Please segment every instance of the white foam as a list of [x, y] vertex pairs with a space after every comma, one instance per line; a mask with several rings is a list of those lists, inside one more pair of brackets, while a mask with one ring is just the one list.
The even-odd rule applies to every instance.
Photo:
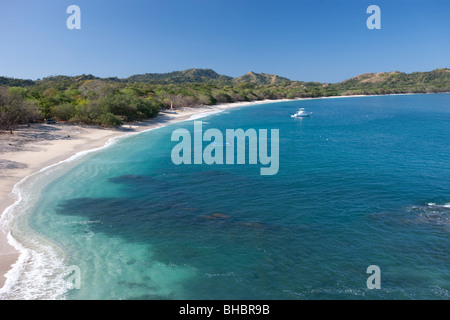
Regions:
[[[177, 120], [162, 125], [138, 132], [133, 132], [112, 138], [107, 141], [104, 146], [84, 151], [79, 152], [67, 159], [48, 166], [20, 180], [13, 188], [12, 193], [17, 199], [15, 203], [7, 208], [0, 216], [0, 230], [7, 234], [8, 241], [19, 253], [19, 258], [5, 276], [6, 278], [5, 284], [0, 290], [0, 299], [62, 299], [67, 291], [68, 287], [66, 282], [62, 280], [62, 277], [65, 266], [61, 255], [57, 251], [54, 246], [41, 244], [33, 240], [33, 249], [25, 246], [12, 235], [13, 223], [21, 214], [19, 207], [28, 207], [24, 202], [32, 192], [27, 195], [27, 191], [24, 185], [29, 182], [32, 178], [41, 179], [48, 182], [57, 178], [49, 174], [51, 170], [59, 167], [64, 164], [72, 163], [92, 153], [108, 148], [123, 139], [131, 136], [155, 130], [174, 122], [181, 122]], [[216, 111], [201, 113], [193, 116], [186, 120], [196, 119], [218, 113], [224, 110], [214, 110]], [[49, 284], [48, 279], [53, 277], [55, 281]], [[42, 184], [37, 189], [42, 190]], [[36, 187], [29, 190], [35, 191]]]
[[130, 136], [154, 130], [166, 126], [164, 125], [139, 132], [133, 132], [109, 139], [104, 146], [84, 151], [79, 152], [67, 159], [48, 166], [20, 180], [13, 188], [12, 193], [17, 199], [15, 203], [7, 208], [0, 216], [0, 230], [7, 234], [8, 243], [14, 247], [19, 253], [19, 258], [5, 276], [6, 279], [5, 284], [0, 290], [0, 299], [63, 299], [69, 287], [67, 283], [63, 278], [66, 268], [62, 257], [54, 245], [45, 245], [33, 239], [27, 239], [33, 248], [26, 246], [13, 236], [11, 232], [14, 228], [13, 225], [16, 219], [23, 215], [23, 208], [31, 207], [27, 200], [36, 189], [42, 190], [42, 184], [33, 188], [33, 183], [28, 189], [24, 185], [34, 179], [49, 182], [57, 177], [50, 175], [50, 171], [65, 164], [72, 163], [90, 154], [112, 146], [120, 140]]
[[437, 207], [446, 208], [450, 208], [450, 203], [442, 204], [444, 205], [439, 205], [435, 203], [427, 203], [428, 206]]
[[[11, 234], [15, 220], [23, 214], [22, 210], [17, 209], [32, 207], [27, 199], [37, 190], [42, 190], [42, 183], [34, 188], [30, 187], [28, 195], [25, 186], [32, 178], [48, 183], [56, 178], [56, 174], [51, 176], [50, 171], [65, 164], [72, 163], [92, 153], [108, 148], [124, 138], [161, 128], [171, 123], [198, 119], [223, 112], [228, 109], [219, 109], [213, 111], [196, 114], [185, 120], [174, 120], [162, 125], [139, 132], [132, 132], [109, 139], [104, 146], [79, 152], [67, 159], [48, 166], [20, 180], [13, 188], [12, 193], [17, 199], [15, 203], [7, 208], [0, 216], [0, 230], [7, 234], [8, 241], [19, 253], [19, 258], [6, 275], [5, 285], [0, 290], [0, 299], [63, 299], [69, 288], [68, 284], [63, 278], [66, 267], [63, 258], [55, 245], [39, 243], [39, 241], [27, 238], [27, 247]], [[267, 100], [220, 105], [224, 108], [230, 106], [235, 107], [298, 100], [302, 99]]]
[[34, 244], [39, 247], [39, 250], [28, 249], [23, 246], [10, 234], [8, 234], [8, 240], [14, 247], [20, 251], [20, 255], [17, 261], [6, 275], [7, 280], [4, 287], [0, 289], [0, 299], [29, 300], [43, 300], [47, 299], [56, 300], [64, 299], [66, 293], [69, 288], [69, 284], [64, 278], [67, 268], [57, 252], [50, 246], [39, 244], [34, 241]]
[[206, 112], [192, 115], [191, 117], [187, 119], [187, 121], [194, 120], [206, 117], [211, 115], [220, 113], [224, 111], [225, 110], [216, 110], [214, 111]]

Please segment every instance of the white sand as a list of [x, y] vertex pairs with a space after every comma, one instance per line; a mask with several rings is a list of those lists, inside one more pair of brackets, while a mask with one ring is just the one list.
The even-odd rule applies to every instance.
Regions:
[[[140, 132], [172, 123], [197, 118], [205, 115], [223, 111], [227, 109], [248, 105], [253, 105], [284, 101], [288, 100], [268, 101], [262, 101], [227, 104], [215, 106], [205, 106], [178, 110], [176, 114], [162, 113], [155, 119], [130, 125], [125, 125], [115, 130], [65, 124], [48, 125], [44, 124], [34, 124], [30, 127], [21, 127], [12, 135], [8, 133], [0, 133], [0, 213], [2, 213], [17, 200], [12, 191], [15, 185], [24, 178], [46, 167], [67, 159], [80, 152], [102, 147], [112, 138], [135, 132]], [[19, 257], [19, 252], [7, 242], [7, 236], [9, 230], [0, 229], [0, 288], [4, 286], [6, 279], [6, 274]]]

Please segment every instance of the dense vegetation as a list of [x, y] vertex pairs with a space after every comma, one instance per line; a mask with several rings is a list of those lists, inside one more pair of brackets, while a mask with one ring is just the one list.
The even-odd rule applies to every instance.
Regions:
[[442, 68], [427, 72], [416, 72], [408, 74], [396, 71], [387, 73], [371, 73], [360, 75], [351, 79], [332, 85], [337, 90], [343, 94], [386, 94], [409, 93], [427, 93], [450, 92], [450, 69]]
[[149, 74], [135, 75], [125, 79], [113, 78], [99, 78], [92, 75], [70, 76], [54, 76], [35, 81], [0, 77], [0, 128], [12, 131], [16, 124], [52, 118], [73, 123], [95, 124], [110, 127], [119, 125], [125, 122], [131, 122], [155, 117], [161, 109], [168, 108], [172, 103], [177, 108], [202, 105], [269, 99], [334, 96], [339, 95], [372, 94], [450, 92], [450, 69], [439, 69], [429, 72], [417, 72], [409, 74], [399, 72], [364, 74], [342, 82], [333, 84], [326, 84], [315, 82], [292, 81], [286, 78], [273, 75], [250, 72], [238, 78], [234, 78], [218, 74], [212, 70], [192, 69], [162, 74]]

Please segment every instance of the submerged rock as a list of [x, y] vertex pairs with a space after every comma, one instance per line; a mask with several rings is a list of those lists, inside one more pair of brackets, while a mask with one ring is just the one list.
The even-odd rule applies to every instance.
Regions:
[[214, 213], [216, 214], [207, 215], [203, 215], [199, 216], [200, 218], [213, 220], [214, 219], [227, 219], [231, 218], [231, 217], [225, 214], [219, 213]]

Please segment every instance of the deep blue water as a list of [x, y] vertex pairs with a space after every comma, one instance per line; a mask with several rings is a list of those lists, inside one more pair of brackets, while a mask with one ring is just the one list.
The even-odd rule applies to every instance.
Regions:
[[[203, 129], [279, 129], [280, 139], [279, 153], [280, 165], [278, 175], [260, 176], [261, 165], [173, 165], [170, 153], [175, 144], [170, 138], [174, 128], [185, 128], [193, 132], [193, 121], [187, 121], [123, 139], [112, 146], [89, 156], [46, 187], [30, 218], [31, 227], [63, 250], [65, 265], [77, 265], [81, 271], [81, 290], [68, 290], [65, 297], [69, 299], [450, 299], [450, 94], [434, 94], [309, 100], [250, 106], [203, 118]], [[375, 264], [381, 269], [381, 289], [368, 290], [366, 268]], [[314, 114], [311, 118], [294, 119], [289, 116], [302, 106]]]

